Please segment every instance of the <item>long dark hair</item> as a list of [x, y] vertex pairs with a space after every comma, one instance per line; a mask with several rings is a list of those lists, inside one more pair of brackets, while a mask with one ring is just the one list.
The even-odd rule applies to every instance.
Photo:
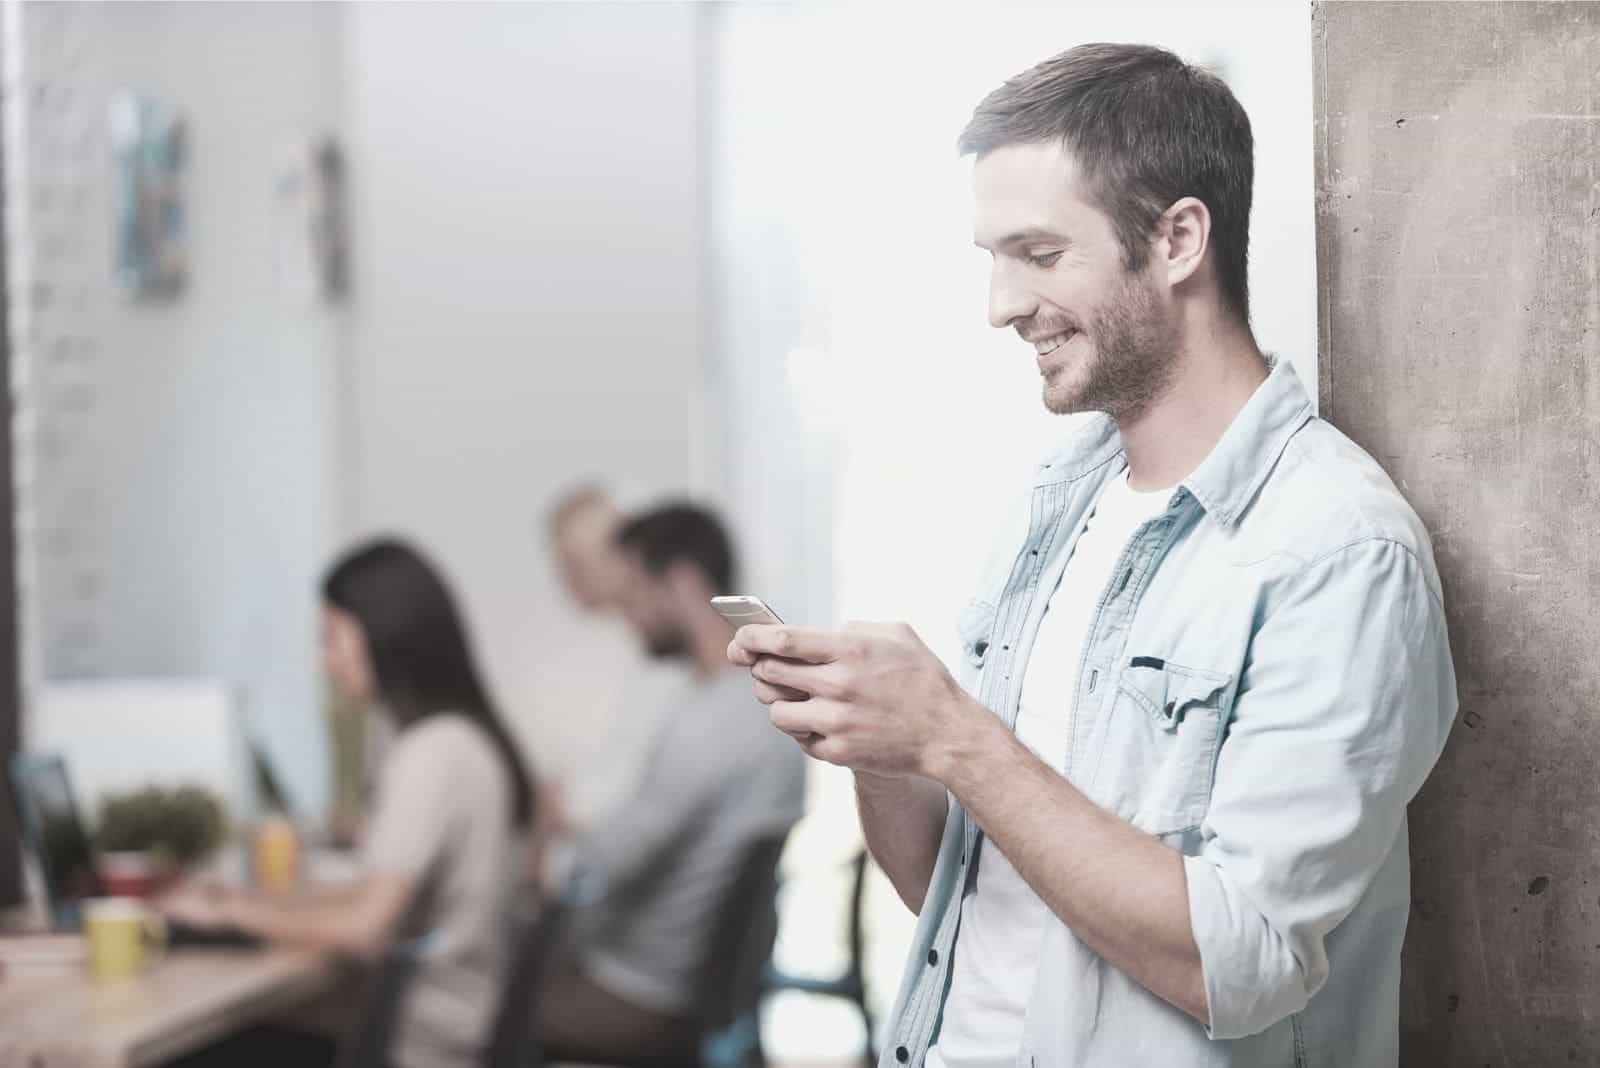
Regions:
[[514, 825], [528, 825], [533, 804], [531, 780], [522, 757], [495, 710], [475, 668], [466, 629], [443, 578], [416, 549], [398, 540], [385, 538], [370, 541], [347, 552], [326, 574], [321, 589], [327, 603], [353, 616], [361, 626], [382, 702], [402, 729], [431, 716], [449, 714], [466, 717], [488, 735], [504, 760], [512, 783]]

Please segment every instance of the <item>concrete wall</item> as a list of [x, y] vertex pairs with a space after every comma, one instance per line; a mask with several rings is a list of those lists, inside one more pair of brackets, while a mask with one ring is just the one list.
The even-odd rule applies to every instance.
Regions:
[[1325, 3], [1314, 11], [1322, 412], [1375, 455], [1402, 486], [1432, 531], [1447, 595], [1462, 711], [1441, 765], [1412, 808], [1413, 904], [1404, 961], [1402, 1048], [1406, 1066], [1600, 1064], [1600, 768], [1600, 656], [1600, 576], [1594, 539], [1600, 492], [1600, 121], [1594, 94], [1600, 62], [1600, 3]]

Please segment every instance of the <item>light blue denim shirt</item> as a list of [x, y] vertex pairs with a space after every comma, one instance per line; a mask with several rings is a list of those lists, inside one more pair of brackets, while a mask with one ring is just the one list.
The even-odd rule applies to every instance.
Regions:
[[[1184, 854], [1192, 932], [1200, 952], [1211, 1020], [1205, 1027], [1098, 957], [1053, 915], [1048, 921], [1017, 1063], [1030, 1068], [1198, 1068], [1379, 1068], [1397, 1063], [1400, 953], [1410, 905], [1406, 806], [1436, 762], [1456, 713], [1456, 690], [1438, 578], [1426, 530], [1378, 464], [1314, 412], [1290, 365], [1279, 361], [1199, 468], [1176, 488], [1164, 513], [1137, 529], [1104, 590], [1084, 648], [1033, 650], [1034, 636], [1089, 506], [1127, 463], [1112, 421], [1089, 419], [1041, 468], [1027, 503], [962, 619], [962, 683], [1013, 727], [1030, 654], [1082, 657], [1063, 775], [1092, 801]], [[954, 798], [884, 1049], [882, 1068], [921, 1064], [939, 1029], [964, 894], [972, 889], [984, 837]]]

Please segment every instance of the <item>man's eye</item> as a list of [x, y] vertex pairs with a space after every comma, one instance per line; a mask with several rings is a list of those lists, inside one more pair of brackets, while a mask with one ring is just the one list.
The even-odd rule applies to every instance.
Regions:
[[1063, 254], [1060, 250], [1046, 253], [1029, 254], [1027, 258], [1029, 263], [1036, 268], [1048, 268], [1054, 266]]

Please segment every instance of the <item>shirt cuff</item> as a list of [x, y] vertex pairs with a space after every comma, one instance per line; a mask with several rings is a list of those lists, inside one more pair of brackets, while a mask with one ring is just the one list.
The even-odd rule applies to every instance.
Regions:
[[1237, 1039], [1258, 1033], [1304, 1008], [1309, 999], [1305, 974], [1284, 940], [1273, 930], [1259, 910], [1229, 881], [1217, 864], [1203, 856], [1184, 856], [1192, 935], [1199, 950], [1208, 1009], [1207, 1036], [1213, 1039]]

